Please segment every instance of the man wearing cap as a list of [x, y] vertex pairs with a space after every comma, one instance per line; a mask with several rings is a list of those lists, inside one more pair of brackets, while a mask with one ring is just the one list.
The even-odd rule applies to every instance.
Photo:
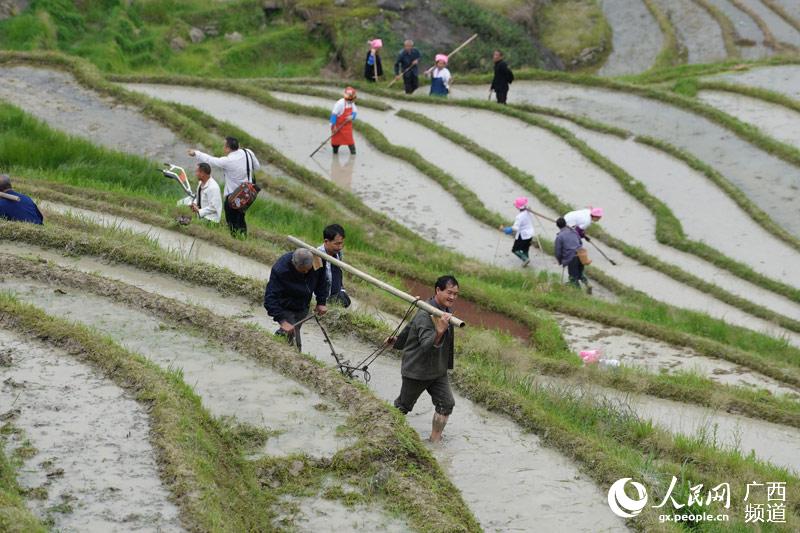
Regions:
[[380, 54], [380, 50], [382, 47], [382, 40], [376, 38], [368, 42], [370, 49], [367, 54], [365, 62], [365, 67], [364, 74], [367, 81], [373, 82], [377, 82], [377, 78], [383, 76], [382, 64]]
[[299, 351], [302, 349], [300, 325], [294, 325], [308, 316], [311, 299], [313, 294], [316, 300], [315, 313], [323, 316], [327, 311], [328, 284], [322, 262], [307, 249], [299, 248], [292, 252], [287, 253], [280, 257], [271, 270], [270, 277], [265, 289], [264, 306], [268, 314], [281, 327], [276, 331], [276, 335], [287, 337], [289, 343], [295, 342]]
[[577, 210], [566, 213], [563, 217], [566, 223], [567, 227], [575, 229], [578, 233], [579, 236], [587, 241], [592, 240], [586, 235], [586, 231], [591, 224], [600, 220], [603, 215], [603, 209], [599, 207]]
[[29, 197], [13, 190], [11, 186], [11, 181], [9, 176], [4, 174], [0, 174], [0, 192], [4, 193], [4, 197], [0, 197], [0, 219], [15, 221], [27, 222], [39, 225], [43, 225], [43, 216], [33, 200]]
[[431, 82], [430, 95], [443, 97], [447, 97], [449, 93], [451, 74], [447, 67], [448, 59], [447, 55], [438, 53], [435, 57], [435, 66], [425, 72], [425, 75], [431, 78]]
[[531, 214], [528, 210], [528, 199], [525, 197], [518, 197], [514, 202], [514, 207], [519, 211], [512, 226], [505, 227], [501, 226], [500, 229], [509, 235], [516, 232], [514, 243], [512, 249], [512, 253], [518, 257], [523, 262], [522, 266], [526, 267], [530, 264], [529, 251], [534, 234], [534, 229], [533, 220]]
[[334, 154], [338, 154], [339, 147], [343, 145], [347, 145], [351, 154], [356, 154], [356, 150], [353, 135], [353, 127], [352, 122], [356, 119], [357, 113], [357, 107], [355, 103], [356, 97], [356, 90], [351, 87], [347, 87], [344, 92], [343, 98], [339, 99], [335, 104], [332, 109], [330, 120], [331, 131], [333, 135], [331, 139], [331, 143]]
[[413, 40], [405, 40], [403, 49], [398, 56], [394, 68], [395, 73], [398, 78], [402, 75], [406, 94], [411, 94], [419, 87], [418, 68], [418, 64], [422, 54], [415, 48]]

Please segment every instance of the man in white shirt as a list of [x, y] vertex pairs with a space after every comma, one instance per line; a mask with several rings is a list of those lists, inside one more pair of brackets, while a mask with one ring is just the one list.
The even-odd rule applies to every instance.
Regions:
[[254, 174], [260, 167], [260, 163], [251, 150], [244, 148], [240, 149], [238, 140], [233, 137], [226, 137], [223, 151], [225, 155], [221, 157], [215, 157], [197, 150], [188, 150], [189, 156], [197, 158], [199, 162], [219, 167], [223, 170], [224, 182], [224, 207], [226, 220], [232, 235], [246, 236], [247, 230], [244, 212], [230, 207], [227, 200], [229, 195], [233, 193], [241, 184], [247, 181], [254, 181]]
[[221, 218], [222, 208], [221, 192], [219, 186], [211, 175], [211, 166], [207, 163], [199, 163], [196, 168], [195, 175], [198, 180], [198, 187], [195, 200], [191, 206], [193, 212], [197, 214], [200, 219], [206, 220], [215, 223], [219, 223]]

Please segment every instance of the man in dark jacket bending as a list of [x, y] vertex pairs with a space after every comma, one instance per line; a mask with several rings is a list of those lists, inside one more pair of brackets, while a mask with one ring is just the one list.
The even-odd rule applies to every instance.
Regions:
[[493, 54], [494, 68], [494, 76], [492, 81], [491, 88], [495, 93], [498, 103], [502, 104], [506, 104], [507, 96], [509, 89], [509, 85], [513, 82], [514, 78], [513, 74], [504, 59], [503, 53], [499, 50], [495, 50]]
[[276, 335], [287, 336], [289, 343], [295, 342], [299, 351], [302, 348], [300, 326], [295, 326], [299, 321], [308, 316], [312, 293], [316, 298], [315, 314], [324, 315], [327, 311], [327, 304], [328, 287], [324, 269], [321, 262], [316, 269], [314, 256], [308, 249], [299, 248], [280, 257], [273, 267], [265, 291], [264, 306], [269, 316], [280, 325], [280, 329], [276, 331]]
[[450, 325], [451, 309], [459, 294], [458, 281], [452, 276], [442, 276], [435, 282], [435, 296], [427, 302], [446, 313], [440, 318], [432, 317], [427, 311], [419, 310], [411, 322], [398, 337], [391, 337], [386, 341], [395, 348], [403, 350], [401, 370], [402, 384], [400, 394], [393, 404], [404, 414], [410, 412], [423, 391], [427, 391], [431, 396], [435, 409], [432, 423], [431, 442], [439, 442], [442, 438], [442, 433], [455, 404], [449, 383], [447, 371], [453, 368], [454, 350], [454, 327]]

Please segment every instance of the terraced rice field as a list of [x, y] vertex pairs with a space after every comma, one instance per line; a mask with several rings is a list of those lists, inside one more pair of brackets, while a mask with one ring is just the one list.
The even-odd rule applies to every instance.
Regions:
[[[747, 482], [786, 482], [786, 515], [769, 527], [789, 531], [800, 528], [800, 247], [797, 66], [720, 66], [711, 74], [689, 80], [700, 89], [692, 96], [674, 96], [681, 74], [653, 86], [627, 85], [585, 75], [515, 81], [508, 108], [485, 103], [486, 87], [457, 80], [449, 101], [434, 101], [362, 86], [355, 155], [312, 151], [328, 133], [326, 114], [341, 85], [323, 80], [275, 85], [273, 80], [234, 82], [141, 77], [112, 81], [76, 62], [11, 55], [0, 68], [0, 161], [20, 190], [36, 198], [47, 220], [43, 227], [7, 222], [0, 224], [0, 408], [3, 460], [28, 523], [59, 530], [520, 531], [716, 531], [711, 523], [663, 521], [652, 507], [627, 520], [609, 509], [609, 487], [621, 477], [644, 483], [659, 502], [676, 476], [675, 498], [686, 502], [691, 486], [731, 483], [730, 526], [749, 531], [743, 499]], [[433, 409], [426, 394], [405, 418], [391, 406], [401, 384], [398, 353], [390, 351], [370, 365], [368, 382], [339, 375], [330, 348], [355, 362], [374, 350], [396, 326], [406, 304], [351, 276], [344, 280], [356, 304], [321, 317], [327, 335], [311, 321], [305, 327], [302, 355], [271, 335], [276, 327], [261, 306], [264, 286], [291, 233], [318, 246], [325, 223], [346, 225], [346, 261], [424, 298], [438, 274], [454, 272], [462, 284], [456, 311], [477, 318], [457, 334], [452, 382], [456, 404], [441, 444], [427, 443]], [[166, 160], [192, 169], [189, 147], [218, 152], [226, 134], [237, 134], [263, 160], [262, 195], [248, 214], [249, 239], [235, 239], [223, 228], [197, 223], [177, 225], [179, 190], [155, 171]], [[552, 260], [553, 219], [570, 207], [603, 206], [607, 215], [589, 231], [616, 266], [590, 248], [593, 296], [564, 286], [562, 269]], [[618, 44], [599, 75], [635, 74], [649, 69], [665, 42], [654, 16], [640, 4], [602, 2]], [[707, 12], [688, 0], [679, 5], [660, 1], [692, 63], [726, 58], [721, 26]], [[514, 219], [513, 199], [529, 196], [539, 239], [531, 265], [523, 270], [498, 226]], [[760, 26], [719, 5], [747, 40]], [[786, 44], [793, 38], [760, 4], [752, 7]], [[602, 351], [603, 362], [584, 365], [577, 354], [585, 349]], [[772, 53], [758, 42], [749, 58]], [[755, 91], [765, 86], [785, 100]], [[713, 85], [722, 80], [744, 91]], [[639, 24], [629, 35], [617, 30]]]

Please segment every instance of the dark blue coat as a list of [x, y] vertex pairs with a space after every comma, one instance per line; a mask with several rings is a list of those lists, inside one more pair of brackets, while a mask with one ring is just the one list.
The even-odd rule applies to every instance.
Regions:
[[329, 290], [324, 268], [313, 270], [303, 274], [296, 270], [291, 261], [293, 253], [289, 252], [280, 257], [273, 267], [265, 291], [264, 306], [269, 316], [279, 323], [284, 320], [291, 320], [287, 315], [287, 311], [295, 312], [308, 310], [313, 294], [316, 298], [317, 305], [326, 305]]
[[43, 222], [43, 216], [36, 205], [30, 197], [19, 193], [9, 189], [5, 191], [8, 194], [14, 195], [20, 198], [19, 202], [6, 199], [0, 197], [0, 219], [5, 219], [13, 221], [19, 221], [28, 222], [41, 225]]

